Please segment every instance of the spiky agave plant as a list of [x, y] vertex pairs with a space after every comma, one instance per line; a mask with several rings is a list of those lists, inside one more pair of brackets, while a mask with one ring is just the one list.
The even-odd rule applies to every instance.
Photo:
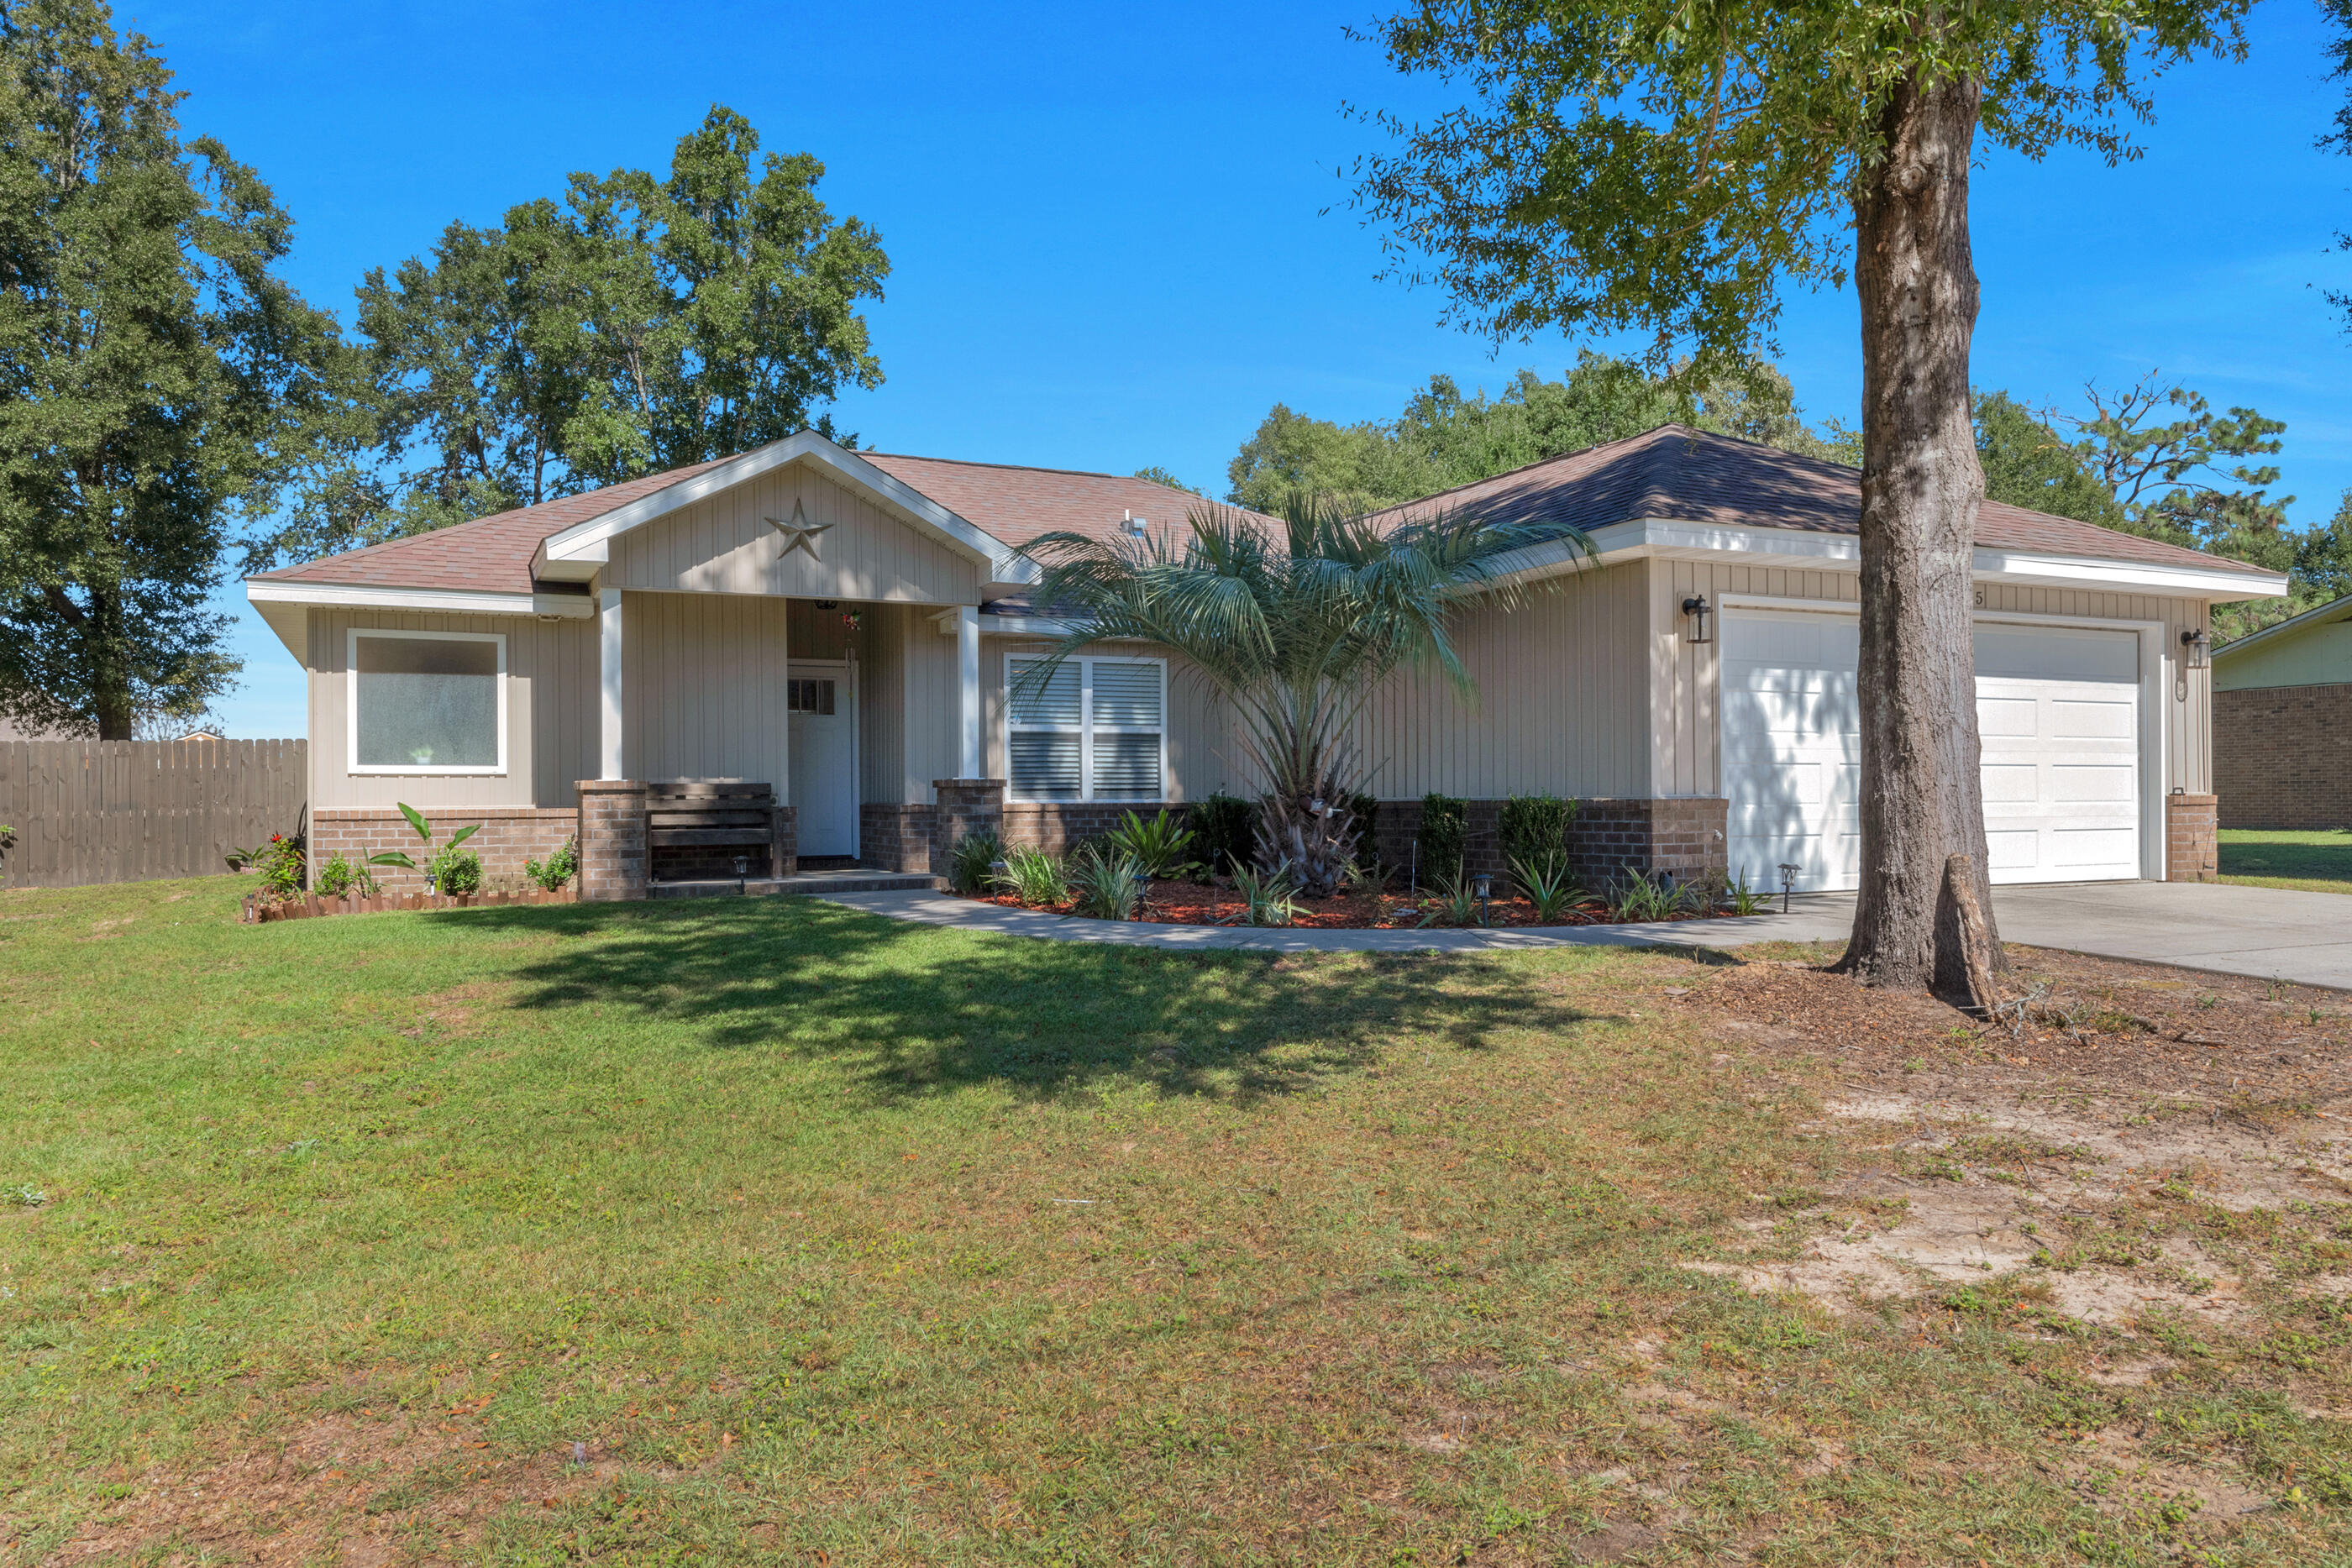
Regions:
[[1456, 599], [1475, 592], [1502, 609], [1517, 601], [1508, 553], [1547, 541], [1565, 544], [1572, 559], [1590, 554], [1590, 540], [1565, 524], [1491, 523], [1456, 515], [1360, 517], [1297, 494], [1279, 519], [1214, 505], [1193, 509], [1182, 532], [1100, 538], [1067, 531], [1045, 534], [1027, 548], [1046, 567], [1037, 597], [1060, 613], [1069, 627], [1045, 657], [1027, 666], [1017, 684], [1040, 687], [1060, 662], [1104, 640], [1139, 641], [1168, 649], [1235, 711], [1241, 760], [1265, 784], [1254, 845], [1257, 865], [1270, 873], [1286, 867], [1301, 894], [1327, 898], [1339, 886], [1361, 831], [1347, 803], [1366, 777], [1354, 738], [1358, 714], [1383, 679], [1406, 664], [1433, 665], [1465, 694], [1472, 685], [1455, 646], [1449, 615]]

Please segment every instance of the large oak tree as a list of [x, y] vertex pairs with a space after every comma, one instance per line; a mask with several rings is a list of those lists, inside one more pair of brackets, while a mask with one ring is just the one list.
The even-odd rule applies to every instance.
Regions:
[[[1394, 66], [1467, 89], [1467, 102], [1423, 124], [1383, 116], [1398, 141], [1363, 168], [1358, 194], [1413, 277], [1429, 262], [1462, 319], [1502, 338], [1549, 328], [1648, 332], [1660, 357], [1687, 351], [1702, 363], [1769, 349], [1786, 287], [1855, 286], [1863, 349], [1861, 689], [1863, 873], [1848, 967], [1871, 983], [1973, 991], [1968, 958], [1999, 955], [1990, 927], [1973, 687], [1971, 563], [1976, 515], [1984, 492], [1969, 414], [1969, 349], [1978, 307], [1967, 202], [1980, 141], [2032, 157], [2073, 145], [2114, 162], [2135, 155], [2128, 128], [2150, 114], [2146, 81], [2195, 54], [2242, 55], [2245, 0], [2202, 5], [2174, 0], [1423, 0], [1375, 29]], [[1947, 876], [1956, 854], [1973, 872]]]

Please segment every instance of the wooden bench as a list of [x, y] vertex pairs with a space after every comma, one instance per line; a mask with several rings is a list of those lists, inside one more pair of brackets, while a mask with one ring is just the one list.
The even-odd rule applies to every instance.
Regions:
[[788, 874], [778, 852], [777, 811], [772, 783], [677, 780], [653, 784], [648, 796], [647, 845], [650, 860], [661, 850], [703, 852], [691, 858], [717, 862], [740, 853], [749, 859], [751, 876], [772, 877]]

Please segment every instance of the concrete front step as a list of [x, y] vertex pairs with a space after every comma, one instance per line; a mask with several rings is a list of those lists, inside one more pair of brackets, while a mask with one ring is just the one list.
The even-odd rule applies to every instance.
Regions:
[[894, 873], [865, 868], [810, 872], [782, 878], [754, 877], [654, 882], [648, 884], [648, 898], [751, 895], [825, 895], [845, 893], [938, 891], [941, 880], [929, 873]]

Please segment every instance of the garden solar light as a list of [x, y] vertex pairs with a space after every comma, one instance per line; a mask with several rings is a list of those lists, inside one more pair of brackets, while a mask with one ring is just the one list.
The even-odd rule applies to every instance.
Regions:
[[1794, 863], [1783, 862], [1778, 866], [1782, 880], [1784, 901], [1784, 914], [1790, 913], [1790, 902], [1796, 878], [1801, 868]]
[[748, 876], [749, 856], [740, 854], [733, 857], [733, 871], [740, 880]]
[[1473, 890], [1479, 902], [1481, 925], [1487, 924], [1487, 904], [1491, 888], [1491, 875], [1481, 873], [1474, 878]]

